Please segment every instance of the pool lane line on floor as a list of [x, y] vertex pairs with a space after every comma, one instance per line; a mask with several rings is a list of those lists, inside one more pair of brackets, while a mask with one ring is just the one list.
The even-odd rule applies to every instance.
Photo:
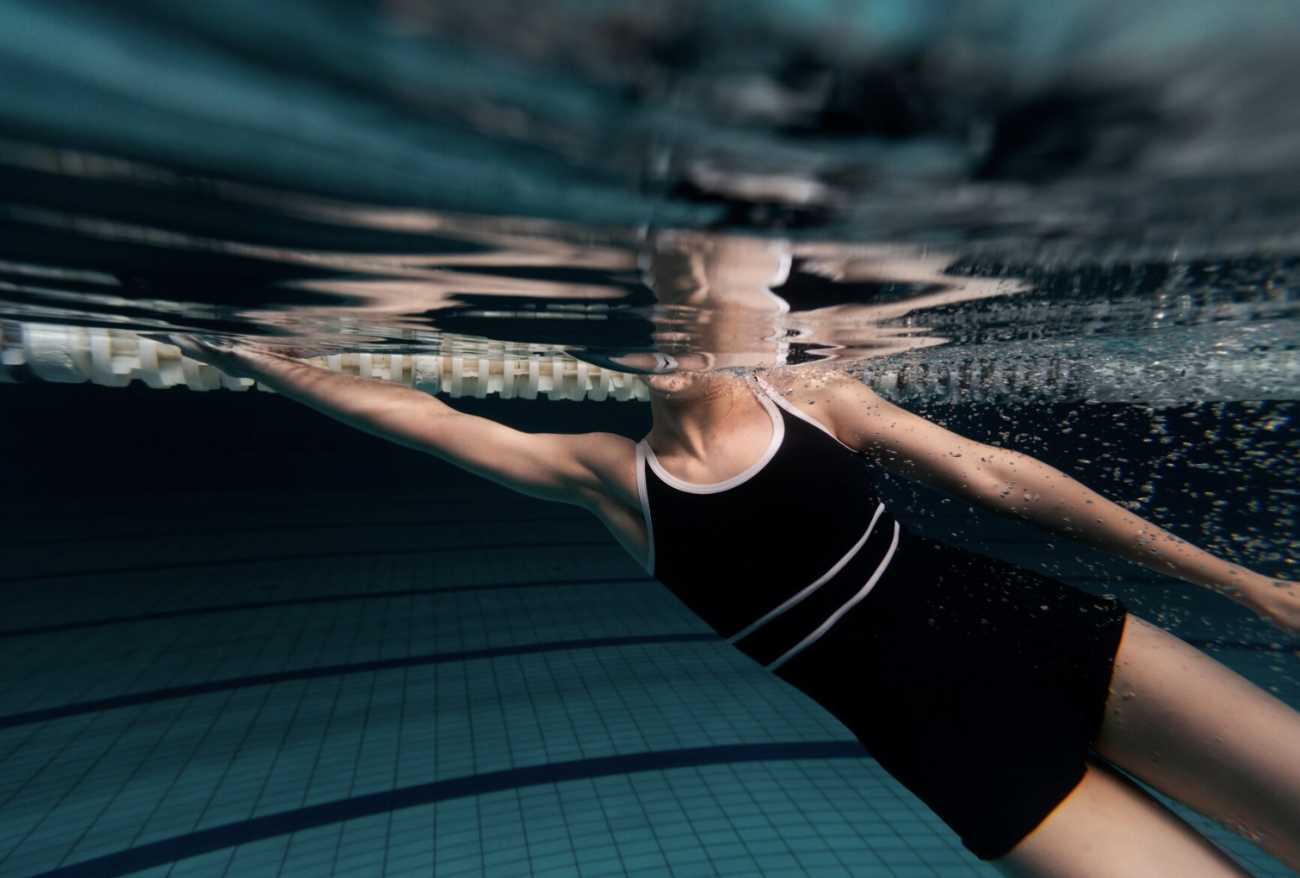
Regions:
[[0, 730], [121, 708], [156, 703], [162, 701], [283, 683], [363, 673], [373, 673], [414, 667], [544, 653], [644, 645], [714, 642], [721, 646], [726, 643], [714, 632], [627, 636], [544, 642], [505, 647], [482, 648], [353, 663], [322, 666], [211, 681], [48, 707], [0, 717]]
[[[726, 642], [714, 632], [595, 638], [579, 640], [551, 641], [507, 647], [482, 648], [353, 663], [329, 665], [197, 683], [41, 708], [0, 717], [0, 730], [57, 720], [115, 709], [156, 703], [162, 701], [283, 683], [363, 673], [374, 673], [405, 668], [542, 653], [630, 646], [715, 642], [720, 645]], [[1246, 641], [1236, 646], [1214, 643], [1214, 647], [1264, 651], [1276, 645]]]
[[186, 608], [117, 617], [106, 617], [20, 629], [0, 630], [0, 639], [62, 633], [74, 630], [231, 612], [250, 611], [275, 608], [373, 600], [377, 599], [430, 596], [468, 592], [574, 586], [642, 584], [658, 584], [656, 580], [644, 576], [636, 577], [595, 577], [578, 579], [532, 580], [513, 582], [494, 582], [382, 591], [346, 593]]
[[229, 848], [342, 822], [460, 798], [483, 795], [533, 786], [644, 772], [741, 763], [805, 760], [872, 760], [857, 740], [829, 740], [825, 741], [723, 745], [590, 758], [495, 771], [346, 798], [234, 822], [149, 843], [42, 872], [29, 878], [114, 878]]

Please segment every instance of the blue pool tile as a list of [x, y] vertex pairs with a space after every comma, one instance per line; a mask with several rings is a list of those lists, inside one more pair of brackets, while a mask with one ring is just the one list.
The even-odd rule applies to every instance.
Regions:
[[[22, 878], [76, 860], [188, 835], [198, 829], [284, 820], [274, 836], [146, 867], [140, 874], [193, 876], [466, 875], [705, 875], [924, 876], [989, 878], [991, 871], [959, 848], [954, 837], [867, 758], [716, 764], [529, 783], [510, 790], [394, 803], [394, 809], [358, 818], [348, 810], [367, 797], [541, 765], [718, 745], [845, 740], [845, 731], [797, 694], [715, 640], [704, 642], [556, 650], [295, 680], [108, 710], [0, 732], [0, 836], [19, 837], [0, 850], [0, 875]], [[77, 605], [87, 614], [258, 600], [264, 585], [278, 598], [302, 598], [301, 605], [76, 629], [29, 640], [30, 658], [12, 640], [1, 643], [0, 712], [303, 668], [591, 637], [704, 632], [665, 590], [645, 583], [501, 589], [492, 583], [546, 579], [559, 564], [574, 575], [640, 576], [611, 547], [577, 553], [559, 546], [494, 553], [378, 556], [318, 564], [307, 547], [286, 544], [281, 551], [304, 559], [276, 563], [274, 571], [193, 568], [185, 581], [163, 576], [69, 580], [25, 599], [25, 610], [52, 624]], [[449, 517], [424, 537], [441, 545], [482, 544], [494, 536], [490, 504], [478, 503], [473, 522]], [[481, 584], [483, 591], [327, 603], [328, 594]], [[1228, 841], [1261, 877], [1282, 875], [1280, 868], [1246, 844]], [[265, 551], [311, 535], [308, 530], [265, 536]], [[58, 588], [80, 588], [102, 608], [63, 600]], [[145, 535], [132, 551], [170, 551]], [[309, 824], [316, 805], [336, 815], [323, 825]]]

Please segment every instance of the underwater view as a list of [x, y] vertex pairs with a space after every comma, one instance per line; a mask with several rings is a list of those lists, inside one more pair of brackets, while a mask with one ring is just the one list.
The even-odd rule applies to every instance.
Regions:
[[1181, 876], [1300, 875], [1300, 541], [1300, 9], [1290, 0], [1058, 0], [548, 0], [0, 1], [0, 877], [252, 876]]

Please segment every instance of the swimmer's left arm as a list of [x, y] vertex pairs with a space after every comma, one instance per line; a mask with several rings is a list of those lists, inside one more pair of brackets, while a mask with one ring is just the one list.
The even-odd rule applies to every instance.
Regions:
[[810, 383], [800, 390], [830, 405], [824, 410], [841, 440], [894, 471], [973, 503], [1229, 596], [1285, 629], [1300, 633], [1300, 584], [1271, 579], [1214, 556], [1111, 501], [1057, 469], [1024, 454], [970, 440], [884, 400], [860, 382], [847, 376], [824, 378], [816, 388]]

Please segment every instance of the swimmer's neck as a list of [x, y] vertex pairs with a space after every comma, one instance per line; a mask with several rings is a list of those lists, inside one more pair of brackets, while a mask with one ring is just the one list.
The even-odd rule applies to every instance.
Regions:
[[720, 438], [726, 436], [737, 416], [744, 414], [753, 395], [745, 379], [731, 373], [712, 373], [691, 380], [688, 386], [678, 388], [666, 387], [658, 392], [652, 391], [650, 402], [653, 419], [653, 425], [646, 438], [658, 455], [674, 449], [691, 457], [705, 460]]

